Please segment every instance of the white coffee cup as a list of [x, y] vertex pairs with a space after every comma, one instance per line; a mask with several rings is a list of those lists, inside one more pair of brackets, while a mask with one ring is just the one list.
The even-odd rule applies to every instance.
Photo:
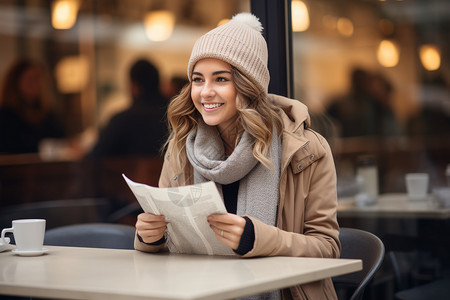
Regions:
[[408, 197], [411, 200], [424, 200], [427, 198], [429, 179], [429, 175], [426, 173], [408, 173], [405, 178]]
[[12, 220], [12, 227], [3, 229], [1, 233], [1, 239], [4, 244], [6, 244], [5, 235], [8, 231], [13, 233], [16, 245], [16, 251], [22, 252], [41, 251], [43, 248], [43, 244], [45, 232], [46, 220], [44, 219], [21, 219], [17, 220]]

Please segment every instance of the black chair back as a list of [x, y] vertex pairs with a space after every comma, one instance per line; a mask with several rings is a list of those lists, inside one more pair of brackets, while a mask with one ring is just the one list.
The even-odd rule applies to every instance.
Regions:
[[0, 228], [12, 227], [12, 220], [19, 219], [31, 219], [38, 218], [47, 220], [46, 225], [46, 229], [50, 229], [63, 226], [82, 223], [105, 222], [113, 210], [113, 203], [109, 199], [103, 198], [82, 198], [78, 199], [69, 199], [59, 200], [41, 201], [29, 203], [24, 203], [10, 206], [2, 207], [0, 211]]
[[78, 247], [99, 248], [124, 249], [134, 249], [134, 243], [135, 229], [133, 226], [121, 224], [103, 223], [89, 223], [87, 224], [80, 224], [64, 226], [46, 231], [44, 241], [44, 245], [57, 246], [67, 246]]
[[344, 299], [357, 300], [362, 299], [365, 288], [374, 276], [376, 272], [380, 267], [384, 258], [385, 249], [381, 240], [376, 236], [369, 232], [357, 229], [349, 228], [341, 228], [339, 237], [341, 244], [341, 258], [352, 259], [361, 259], [363, 263], [363, 269], [360, 271], [347, 274], [335, 277], [333, 277], [333, 281], [339, 299]]

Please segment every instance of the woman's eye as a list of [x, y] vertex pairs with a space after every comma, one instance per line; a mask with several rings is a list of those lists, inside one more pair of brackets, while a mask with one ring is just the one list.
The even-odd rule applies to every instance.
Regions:
[[192, 82], [200, 82], [203, 80], [199, 77], [194, 77], [192, 80]]
[[224, 77], [218, 77], [217, 80], [219, 82], [224, 82], [228, 81], [228, 79]]

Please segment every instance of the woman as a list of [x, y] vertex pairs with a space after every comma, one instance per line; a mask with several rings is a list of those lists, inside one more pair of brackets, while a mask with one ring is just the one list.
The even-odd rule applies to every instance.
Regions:
[[[260, 32], [262, 28], [257, 18], [250, 14], [244, 13], [236, 16], [229, 22], [205, 34], [195, 43], [188, 66], [189, 83], [168, 106], [168, 117], [171, 129], [165, 160], [159, 183], [160, 187], [179, 186], [213, 180], [221, 190], [228, 214], [208, 216], [208, 221], [218, 240], [232, 248], [236, 254], [244, 257], [271, 256], [338, 257], [340, 252], [339, 231], [336, 216], [337, 201], [336, 190], [336, 174], [331, 151], [325, 139], [310, 129], [310, 121], [306, 106], [297, 101], [274, 95], [267, 95], [269, 76], [267, 65], [267, 46]], [[167, 224], [162, 216], [145, 213], [138, 215], [135, 249], [152, 253], [166, 248], [165, 228]], [[320, 281], [279, 291], [273, 291], [260, 297], [273, 299], [336, 299], [331, 279]]]

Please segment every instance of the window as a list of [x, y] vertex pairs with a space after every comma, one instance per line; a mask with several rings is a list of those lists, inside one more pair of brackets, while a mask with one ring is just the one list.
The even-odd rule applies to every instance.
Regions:
[[365, 154], [373, 155], [377, 160], [380, 173], [380, 192], [405, 192], [404, 174], [408, 172], [430, 172], [432, 186], [445, 185], [445, 167], [450, 161], [450, 89], [449, 41], [446, 36], [450, 26], [450, 3], [444, 0], [426, 1], [403, 0], [363, 1], [308, 0], [298, 1], [292, 0], [293, 22], [299, 29], [293, 32], [293, 75], [295, 97], [308, 105], [318, 130], [327, 135], [333, 146], [340, 178], [354, 175], [355, 166], [359, 156]]

